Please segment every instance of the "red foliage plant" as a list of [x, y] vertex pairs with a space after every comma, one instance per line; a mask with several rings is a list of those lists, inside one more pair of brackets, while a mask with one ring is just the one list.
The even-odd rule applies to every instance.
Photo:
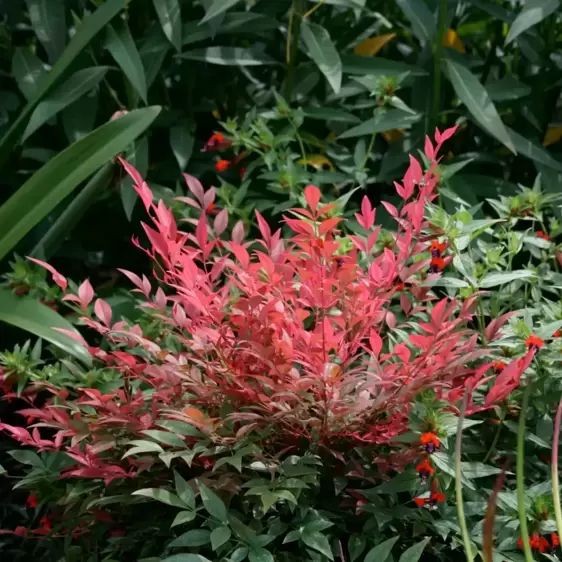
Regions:
[[[395, 186], [403, 202], [401, 208], [383, 203], [398, 225], [390, 243], [377, 244], [380, 227], [375, 225], [375, 212], [366, 196], [355, 218], [365, 234], [348, 236], [353, 249], [343, 252], [335, 204], [321, 204], [321, 191], [312, 185], [305, 189], [306, 208], [294, 208], [284, 222], [293, 235], [283, 238], [280, 230], [273, 232], [262, 216], [256, 212], [261, 239], [246, 242], [241, 222], [227, 238], [227, 210], [220, 210], [211, 220], [207, 211], [214, 202], [214, 189], [205, 190], [196, 178], [184, 175], [192, 197], [180, 198], [200, 212], [193, 233], [180, 230], [172, 213], [161, 200], [156, 203], [146, 183], [132, 166], [123, 161], [153, 225], [142, 224], [151, 246], [144, 250], [154, 262], [154, 281], [123, 270], [145, 302], [141, 305], [161, 327], [155, 338], [138, 326], [114, 318], [109, 303], [96, 298], [88, 280], [72, 293], [65, 278], [45, 263], [68, 300], [84, 311], [83, 322], [106, 340], [105, 349], [91, 347], [79, 337], [99, 366], [119, 372], [122, 384], [104, 393], [95, 388], [78, 388], [75, 395], [46, 383], [54, 398], [41, 408], [31, 407], [21, 412], [36, 421], [33, 432], [2, 424], [18, 441], [42, 450], [64, 450], [77, 464], [65, 470], [65, 477], [102, 478], [108, 483], [115, 479], [131, 477], [154, 461], [130, 451], [123, 457], [124, 447], [132, 439], [146, 439], [154, 429], [175, 431], [178, 421], [193, 426], [214, 444], [231, 445], [253, 435], [261, 437], [263, 448], [272, 447], [278, 452], [309, 442], [341, 458], [341, 445], [387, 444], [407, 430], [411, 405], [418, 393], [430, 389], [452, 409], [468, 389], [471, 395], [467, 414], [491, 407], [513, 389], [535, 350], [529, 350], [525, 361], [511, 364], [502, 371], [503, 386], [483, 384], [491, 380], [491, 363], [481, 364], [487, 351], [479, 346], [477, 333], [468, 326], [477, 295], [459, 303], [448, 298], [438, 300], [428, 285], [442, 273], [429, 273], [424, 205], [436, 197], [438, 149], [454, 132], [453, 128], [426, 139], [425, 154], [432, 163], [426, 172], [413, 156], [402, 183]], [[159, 442], [173, 455], [177, 440], [171, 438]], [[38, 426], [56, 430], [51, 440], [39, 434]], [[482, 391], [492, 386], [492, 401]], [[189, 444], [185, 433], [176, 436]]]

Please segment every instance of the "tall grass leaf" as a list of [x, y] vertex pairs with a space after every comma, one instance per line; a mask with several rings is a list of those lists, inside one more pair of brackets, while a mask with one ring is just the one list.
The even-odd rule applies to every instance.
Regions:
[[181, 51], [182, 37], [181, 10], [179, 0], [152, 0], [156, 11], [163, 31], [170, 42], [179, 53]]
[[559, 0], [526, 0], [524, 9], [516, 18], [510, 28], [505, 41], [505, 45], [507, 45], [516, 39], [520, 35], [555, 12], [560, 6]]

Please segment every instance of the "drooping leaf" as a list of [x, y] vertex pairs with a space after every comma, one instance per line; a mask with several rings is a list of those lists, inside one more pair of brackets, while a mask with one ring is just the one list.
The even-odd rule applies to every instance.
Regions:
[[200, 24], [203, 24], [225, 12], [239, 2], [241, 0], [212, 0], [212, 2], [208, 8], [203, 19], [201, 20]]
[[22, 136], [23, 142], [49, 120], [99, 84], [106, 74], [108, 67], [93, 67], [81, 69], [51, 92], [35, 109]]
[[181, 124], [170, 128], [170, 144], [174, 155], [178, 164], [180, 171], [184, 171], [192, 155], [195, 139], [192, 133], [192, 129], [189, 125]]
[[562, 164], [551, 156], [550, 153], [537, 143], [532, 142], [510, 128], [506, 127], [512, 141], [518, 153], [520, 153], [537, 162], [556, 170], [562, 171]]
[[181, 12], [179, 0], [152, 0], [156, 11], [163, 31], [170, 42], [179, 53], [181, 51], [182, 39]]
[[44, 77], [34, 95], [29, 101], [5, 135], [0, 140], [0, 168], [4, 164], [20, 135], [36, 105], [53, 89], [74, 61], [89, 43], [105, 26], [111, 19], [125, 7], [125, 0], [107, 0], [95, 12], [84, 19], [61, 56], [51, 70]]
[[9, 290], [0, 288], [0, 321], [10, 324], [35, 335], [51, 343], [86, 364], [91, 365], [91, 357], [85, 347], [67, 335], [56, 330], [58, 328], [78, 334], [70, 322], [54, 311], [36, 300], [28, 297], [18, 297]]
[[224, 46], [213, 46], [205, 48], [182, 52], [180, 56], [186, 59], [206, 62], [213, 64], [228, 66], [234, 65], [243, 66], [257, 66], [262, 65], [277, 64], [277, 62], [266, 54], [255, 49], [247, 48]]
[[337, 138], [349, 138], [373, 134], [394, 129], [400, 129], [407, 128], [420, 119], [421, 115], [407, 112], [395, 109], [391, 109], [380, 113], [380, 114], [344, 132]]
[[367, 553], [364, 562], [385, 562], [389, 555], [395, 543], [398, 541], [399, 537], [394, 537], [383, 542], [377, 545]]
[[370, 38], [363, 41], [354, 47], [354, 54], [362, 56], [374, 56], [389, 42], [397, 35], [394, 32], [389, 34], [385, 34]]
[[301, 535], [302, 541], [309, 547], [321, 553], [330, 560], [334, 560], [330, 545], [327, 537], [318, 531], [312, 531], [312, 532], [305, 530]]
[[142, 62], [133, 38], [128, 27], [127, 23], [122, 20], [118, 20], [115, 24], [108, 26], [105, 45], [108, 50], [142, 100], [147, 104], [147, 92], [146, 79]]
[[436, 22], [434, 15], [432, 14], [424, 0], [396, 0], [396, 4], [399, 6], [411, 23], [413, 32], [420, 42], [425, 43], [431, 40], [435, 34]]
[[488, 274], [481, 280], [479, 284], [481, 288], [489, 288], [512, 282], [516, 280], [530, 279], [536, 276], [535, 272], [528, 270], [516, 270], [518, 271], [506, 272], [493, 272]]
[[308, 56], [313, 60], [328, 81], [334, 92], [337, 94], [341, 88], [342, 74], [342, 65], [341, 60], [327, 30], [321, 26], [304, 20], [301, 25], [301, 32], [303, 41], [306, 48]]
[[47, 52], [50, 62], [55, 63], [65, 48], [67, 32], [65, 17], [65, 4], [64, 0], [26, 0], [28, 11], [32, 26], [39, 40]]
[[172, 493], [166, 490], [158, 488], [147, 488], [133, 491], [131, 495], [142, 496], [147, 497], [168, 505], [185, 509], [186, 505], [181, 501], [179, 497]]
[[228, 541], [231, 537], [231, 533], [230, 529], [226, 526], [222, 526], [215, 529], [211, 532], [210, 538], [212, 547], [214, 551], [215, 551]]
[[506, 46], [527, 30], [555, 12], [559, 7], [559, 0], [526, 0], [524, 9], [517, 17], [511, 26], [506, 38], [505, 42]]
[[14, 52], [12, 63], [12, 73], [17, 83], [19, 88], [27, 100], [31, 99], [37, 90], [42, 79], [46, 72], [44, 64], [38, 57], [27, 48], [23, 47], [17, 47]]
[[194, 510], [195, 508], [195, 495], [192, 488], [178, 472], [174, 471], [174, 476], [176, 491], [181, 500], [191, 509]]
[[206, 529], [193, 529], [181, 535], [174, 540], [169, 544], [169, 547], [174, 548], [191, 547], [195, 547], [204, 545], [210, 543], [210, 531]]
[[399, 562], [418, 562], [425, 548], [430, 540], [429, 536], [418, 543], [407, 549], [400, 557]]
[[226, 508], [222, 500], [211, 490], [202, 483], [203, 482], [198, 481], [199, 490], [200, 492], [202, 501], [205, 508], [210, 515], [222, 522], [226, 522], [228, 516]]
[[446, 73], [453, 86], [454, 89], [459, 98], [465, 105], [478, 124], [513, 152], [517, 153], [510, 136], [486, 90], [474, 75], [466, 67], [454, 62], [450, 59], [445, 59], [445, 67]]
[[83, 181], [109, 160], [122, 151], [149, 127], [160, 112], [160, 107], [155, 106], [133, 111], [120, 118], [105, 124], [60, 153], [46, 164], [28, 180], [24, 184], [0, 209], [0, 259], [6, 255], [14, 246], [60, 202], [67, 196]]

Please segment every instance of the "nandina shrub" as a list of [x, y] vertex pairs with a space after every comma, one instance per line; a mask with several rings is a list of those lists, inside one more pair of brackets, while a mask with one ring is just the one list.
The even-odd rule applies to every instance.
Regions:
[[[198, 220], [183, 231], [162, 201], [154, 202], [151, 191], [135, 169], [123, 162], [153, 224], [142, 224], [150, 246], [144, 250], [154, 262], [153, 280], [123, 270], [141, 297], [142, 323], [114, 317], [109, 303], [96, 298], [88, 280], [76, 288], [46, 263], [56, 283], [101, 343], [93, 347], [80, 338], [93, 358], [99, 378], [81, 376], [78, 386], [56, 377], [29, 386], [24, 394], [31, 406], [23, 411], [33, 430], [1, 424], [20, 443], [36, 448], [43, 456], [27, 451], [24, 461], [34, 468], [19, 485], [29, 488], [52, 513], [30, 532], [35, 536], [66, 536], [91, 557], [103, 552], [121, 560], [163, 555], [181, 549], [230, 560], [332, 559], [332, 548], [351, 553], [364, 530], [382, 536], [373, 514], [383, 507], [376, 484], [402, 472], [398, 487], [382, 488], [387, 493], [428, 489], [415, 505], [443, 503], [447, 480], [437, 481], [431, 456], [455, 430], [459, 401], [469, 392], [467, 415], [492, 407], [515, 387], [536, 351], [532, 347], [523, 361], [513, 361], [503, 372], [500, 384], [493, 385], [489, 360], [471, 324], [477, 294], [461, 302], [436, 296], [431, 287], [448, 263], [443, 243], [423, 236], [425, 205], [435, 199], [437, 153], [453, 129], [426, 140], [427, 171], [412, 156], [402, 184], [395, 184], [402, 206], [384, 205], [396, 222], [396, 231], [382, 235], [367, 197], [356, 216], [358, 232], [344, 239], [334, 204], [321, 204], [321, 192], [311, 185], [305, 189], [306, 208], [293, 208], [284, 221], [286, 234], [272, 230], [257, 212], [260, 239], [247, 242], [240, 222], [227, 236], [228, 214], [214, 208], [214, 189], [206, 191], [194, 177], [184, 176], [193, 196], [182, 200], [201, 212]], [[407, 509], [393, 529], [415, 522], [427, 529], [427, 516]], [[150, 497], [162, 505], [147, 513], [134, 506]], [[44, 406], [36, 407], [33, 399], [40, 390], [53, 396]], [[173, 525], [191, 528], [175, 539]], [[394, 495], [386, 507], [399, 509]]]

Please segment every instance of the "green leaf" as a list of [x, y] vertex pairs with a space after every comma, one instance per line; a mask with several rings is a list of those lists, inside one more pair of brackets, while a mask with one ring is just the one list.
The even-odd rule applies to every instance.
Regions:
[[359, 125], [342, 133], [338, 138], [342, 139], [368, 135], [399, 128], [407, 128], [420, 119], [421, 115], [407, 112], [395, 109], [384, 110], [374, 117], [365, 121]]
[[174, 475], [176, 492], [182, 501], [192, 510], [194, 510], [196, 504], [195, 499], [195, 495], [192, 488], [186, 481], [178, 472], [174, 471]]
[[151, 441], [145, 440], [134, 440], [129, 442], [129, 444], [135, 445], [125, 453], [122, 458], [126, 458], [134, 454], [140, 454], [150, 452], [164, 453], [164, 449], [159, 445]]
[[306, 107], [302, 109], [303, 115], [308, 118], [326, 121], [331, 121], [353, 123], [357, 123], [361, 120], [357, 116], [349, 112], [338, 109], [335, 109], [327, 107]]
[[183, 52], [179, 57], [187, 59], [206, 62], [213, 64], [228, 66], [234, 65], [243, 66], [255, 66], [271, 64], [276, 64], [278, 63], [266, 54], [255, 49], [224, 46], [214, 46]]
[[486, 477], [492, 475], [498, 474], [502, 472], [499, 468], [486, 465], [480, 462], [462, 462], [461, 464], [463, 477], [469, 479], [473, 479]]
[[227, 522], [227, 510], [222, 500], [211, 490], [205, 486], [202, 482], [197, 481], [203, 504], [207, 512], [221, 522]]
[[445, 67], [446, 73], [453, 86], [454, 89], [459, 98], [465, 105], [478, 124], [486, 131], [497, 139], [514, 153], [516, 153], [514, 145], [506, 128], [501, 120], [497, 111], [486, 90], [472, 73], [466, 67], [454, 62], [450, 59], [445, 59]]
[[31, 333], [51, 343], [86, 364], [91, 365], [91, 357], [85, 347], [67, 335], [55, 330], [56, 327], [79, 335], [76, 329], [64, 318], [53, 310], [34, 299], [27, 297], [17, 297], [9, 290], [0, 288], [0, 320]]
[[50, 61], [54, 63], [59, 58], [65, 47], [67, 32], [65, 18], [65, 4], [64, 0], [26, 0], [28, 11], [32, 26], [39, 40], [47, 52]]
[[506, 127], [512, 141], [518, 153], [520, 153], [537, 162], [554, 169], [562, 171], [562, 164], [551, 156], [550, 153], [541, 146], [527, 139], [518, 133], [508, 127]]
[[301, 36], [307, 51], [308, 56], [312, 59], [327, 79], [335, 94], [339, 93], [341, 87], [342, 75], [342, 65], [341, 60], [327, 30], [321, 26], [310, 22], [305, 19], [301, 25]]
[[559, 0], [526, 0], [524, 9], [517, 17], [511, 26], [505, 41], [506, 46], [527, 30], [555, 12], [559, 6]]
[[391, 494], [415, 490], [419, 483], [419, 475], [413, 471], [406, 471], [399, 474], [390, 480], [383, 483], [372, 489], [372, 492], [376, 494]]
[[142, 61], [145, 74], [147, 88], [150, 88], [159, 74], [165, 58], [170, 48], [170, 44], [161, 31], [160, 27], [153, 27], [152, 32], [146, 36], [139, 49], [139, 54]]
[[185, 125], [178, 125], [170, 129], [170, 144], [174, 155], [178, 163], [180, 171], [184, 171], [192, 155], [195, 140], [192, 132], [192, 128]]
[[369, 551], [366, 556], [364, 562], [385, 562], [389, 555], [394, 545], [400, 537], [394, 537], [379, 544]]
[[57, 155], [32, 176], [0, 209], [0, 259], [6, 255], [22, 238], [83, 181], [109, 160], [122, 151], [141, 134], [154, 120], [160, 112], [160, 107], [154, 106], [130, 112], [126, 115], [105, 124]]
[[205, 529], [193, 529], [181, 535], [169, 544], [169, 548], [192, 547], [201, 546], [209, 543], [210, 539], [210, 532]]
[[425, 43], [431, 40], [435, 34], [436, 26], [435, 16], [431, 13], [424, 0], [396, 0], [396, 3], [401, 9], [405, 15], [410, 21], [412, 25], [412, 31], [421, 43]]
[[249, 553], [248, 556], [250, 562], [275, 562], [275, 560], [271, 553], [267, 550], [263, 548], [252, 548]]
[[40, 83], [46, 72], [44, 64], [38, 57], [27, 48], [23, 47], [16, 47], [12, 61], [12, 73], [19, 88], [27, 100], [33, 97], [38, 88]]
[[163, 31], [170, 42], [179, 53], [181, 50], [182, 41], [181, 12], [179, 2], [178, 0], [152, 0], [156, 11]]
[[139, 490], [133, 492], [132, 495], [142, 496], [150, 498], [165, 504], [183, 509], [186, 509], [186, 504], [180, 500], [180, 498], [174, 494], [166, 490], [158, 488], [148, 488]]
[[530, 86], [521, 82], [512, 76], [507, 76], [501, 79], [489, 82], [485, 85], [487, 91], [490, 97], [493, 101], [507, 101], [519, 99], [530, 94], [532, 90]]
[[181, 438], [174, 434], [166, 431], [156, 430], [143, 430], [142, 433], [154, 439], [159, 442], [172, 446], [185, 448], [185, 442]]
[[246, 547], [238, 547], [232, 554], [228, 562], [241, 562], [247, 557], [248, 553], [248, 548]]
[[18, 450], [9, 451], [8, 454], [18, 462], [24, 464], [37, 468], [44, 469], [45, 467], [44, 463], [38, 455], [32, 451], [22, 449]]
[[31, 135], [54, 116], [68, 106], [99, 84], [106, 74], [108, 67], [92, 67], [79, 70], [67, 80], [50, 93], [35, 109], [22, 136], [22, 143]]
[[331, 548], [327, 537], [318, 531], [310, 532], [304, 532], [301, 534], [301, 538], [304, 543], [309, 547], [319, 552], [331, 560], [333, 560], [333, 556]]
[[97, 197], [104, 192], [112, 180], [114, 164], [110, 162], [99, 169], [80, 192], [72, 200], [66, 208], [59, 216], [33, 249], [29, 255], [44, 260], [48, 260], [56, 251], [76, 226], [86, 211]]
[[221, 14], [239, 2], [241, 0], [213, 0], [206, 12], [205, 17], [198, 23], [202, 24], [207, 22], [212, 19]]
[[203, 435], [200, 431], [190, 424], [185, 422], [174, 420], [164, 420], [157, 423], [159, 426], [179, 434], [180, 435], [186, 435], [198, 437], [202, 437]]
[[119, 66], [133, 87], [137, 92], [145, 103], [147, 103], [147, 92], [146, 79], [142, 62], [134, 41], [129, 29], [127, 23], [122, 20], [118, 20], [113, 26], [108, 26], [105, 45], [113, 58]]
[[223, 545], [229, 540], [231, 536], [231, 532], [229, 528], [224, 526], [214, 529], [211, 533], [210, 538], [213, 551], [215, 551]]
[[196, 511], [180, 511], [176, 516], [170, 527], [173, 527], [190, 522], [194, 520], [196, 516]]
[[427, 544], [428, 544], [430, 540], [429, 536], [420, 542], [414, 545], [405, 551], [400, 557], [399, 562], [418, 562]]
[[65, 133], [70, 143], [73, 143], [87, 135], [94, 127], [96, 119], [99, 102], [99, 88], [91, 90], [91, 91], [74, 102], [62, 111], [62, 120]]
[[506, 272], [493, 272], [486, 275], [479, 283], [480, 288], [489, 288], [512, 282], [516, 280], [530, 279], [536, 276], [535, 272], [528, 270], [516, 270], [518, 271]]
[[409, 73], [413, 76], [424, 76], [428, 74], [423, 68], [410, 65], [404, 63], [383, 58], [378, 56], [372, 57], [350, 54], [343, 54], [341, 57], [343, 73], [355, 75], [388, 76], [399, 76]]
[[178, 554], [171, 556], [161, 560], [161, 562], [210, 562], [208, 559], [201, 555], [191, 554]]
[[0, 141], [0, 169], [7, 159], [14, 146], [18, 141], [18, 137], [37, 104], [47, 95], [58, 82], [74, 61], [95, 36], [100, 32], [111, 19], [125, 7], [125, 0], [107, 0], [100, 8], [83, 20], [76, 33], [54, 66], [45, 76], [35, 94], [27, 104], [9, 130]]

